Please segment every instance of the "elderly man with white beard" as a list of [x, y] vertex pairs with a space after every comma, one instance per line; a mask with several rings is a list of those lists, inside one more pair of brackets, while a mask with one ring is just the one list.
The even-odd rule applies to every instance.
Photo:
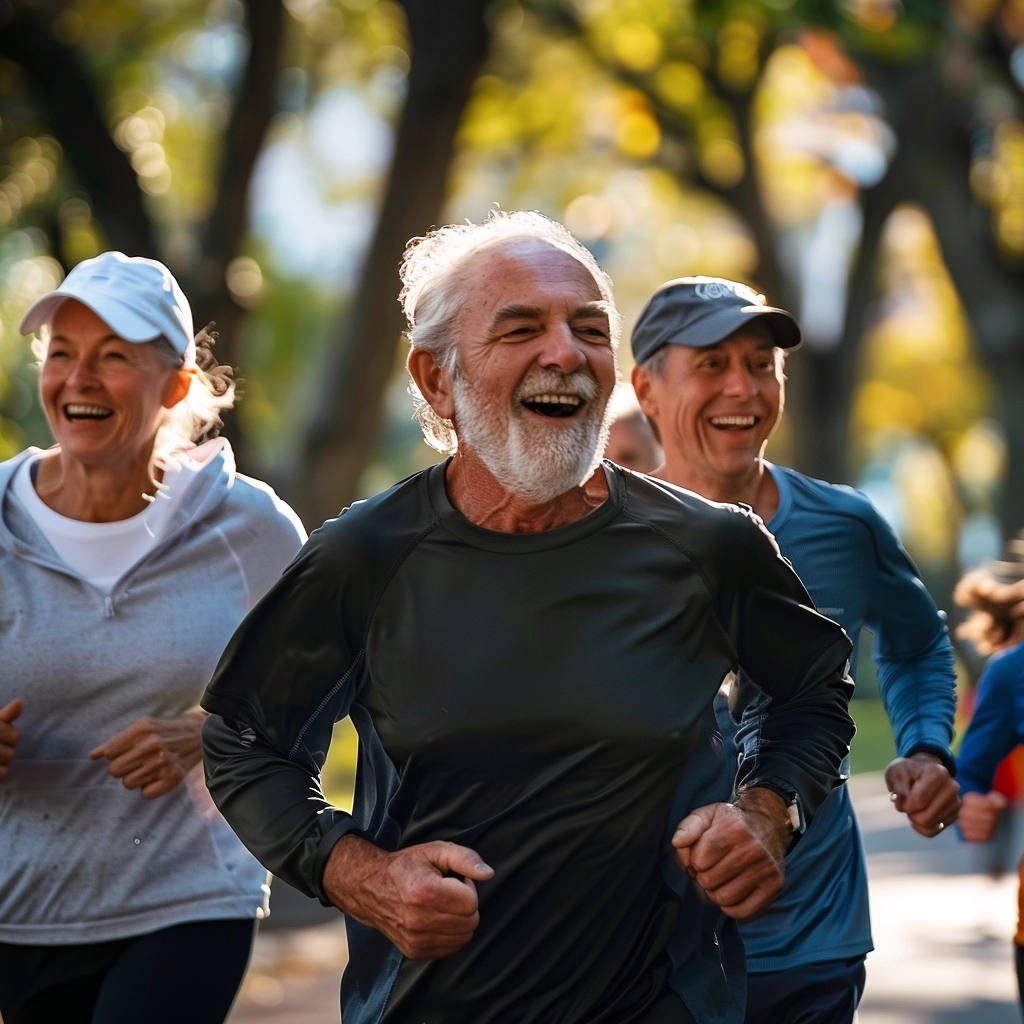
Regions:
[[[537, 213], [494, 213], [482, 224], [447, 225], [409, 243], [402, 267], [411, 385], [426, 440], [449, 458], [325, 522], [235, 634], [205, 695], [204, 747], [209, 790], [241, 839], [272, 872], [345, 915], [351, 954], [341, 982], [344, 1024], [729, 1023], [743, 1019], [743, 962], [734, 922], [762, 911], [782, 887], [784, 856], [833, 785], [852, 736], [845, 633], [820, 614], [756, 517], [601, 461], [620, 327], [608, 277], [567, 229]], [[725, 677], [740, 670], [761, 681], [762, 693], [742, 718], [745, 741], [733, 789], [722, 780], [712, 702]], [[349, 715], [361, 739], [352, 812], [329, 805], [318, 784], [334, 724]]]

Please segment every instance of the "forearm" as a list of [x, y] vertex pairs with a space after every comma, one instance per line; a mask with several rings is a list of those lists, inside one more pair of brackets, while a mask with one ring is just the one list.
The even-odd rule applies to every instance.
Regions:
[[802, 686], [782, 699], [774, 698], [742, 723], [735, 739], [742, 755], [737, 775], [737, 790], [742, 791], [764, 786], [775, 791], [795, 794], [808, 821], [841, 778], [842, 765], [855, 729], [847, 708], [853, 683], [846, 674], [848, 644], [838, 642], [828, 647], [807, 669]]
[[320, 792], [318, 777], [307, 768], [280, 755], [246, 736], [244, 743], [238, 732], [217, 715], [211, 715], [202, 729], [207, 785], [218, 807], [246, 847], [268, 869], [308, 895], [318, 898], [326, 906], [332, 902], [324, 887], [324, 873], [333, 847], [341, 837], [359, 831], [351, 815], [331, 806]]
[[891, 725], [898, 755], [906, 757], [918, 751], [930, 751], [950, 768], [953, 760], [950, 749], [956, 703], [953, 655], [944, 630], [926, 650], [913, 658], [895, 659], [876, 654], [879, 688]]

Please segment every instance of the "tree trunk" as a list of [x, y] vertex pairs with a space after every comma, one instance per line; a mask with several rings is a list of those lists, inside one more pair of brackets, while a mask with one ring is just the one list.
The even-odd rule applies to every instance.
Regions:
[[376, 227], [349, 310], [322, 372], [322, 384], [287, 491], [305, 522], [312, 526], [336, 514], [356, 497], [359, 479], [374, 450], [386, 388], [395, 366], [398, 342], [404, 326], [397, 300], [399, 285], [397, 271], [406, 242], [436, 224], [442, 207], [457, 128], [490, 43], [485, 0], [460, 0], [441, 5], [424, 0], [405, 0], [412, 50], [407, 97], [396, 131], [395, 148]]
[[996, 511], [1004, 538], [1014, 535], [1024, 523], [1024, 384], [1024, 274], [1008, 265], [995, 248], [987, 209], [978, 206], [968, 186], [972, 153], [969, 111], [950, 117], [950, 110], [962, 105], [961, 99], [948, 90], [931, 109], [927, 120], [932, 137], [929, 151], [936, 156], [920, 169], [919, 198], [931, 216], [948, 268], [972, 328], [976, 355], [989, 373], [998, 398], [997, 415], [1007, 438], [1007, 465]]

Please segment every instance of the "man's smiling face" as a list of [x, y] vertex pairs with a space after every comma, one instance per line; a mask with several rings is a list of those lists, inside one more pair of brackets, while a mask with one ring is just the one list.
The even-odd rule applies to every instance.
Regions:
[[526, 239], [498, 250], [484, 250], [469, 269], [463, 311], [458, 319], [457, 366], [453, 381], [454, 419], [461, 446], [470, 449], [505, 488], [521, 497], [540, 502], [550, 500], [585, 481], [599, 461], [606, 435], [605, 410], [617, 373], [606, 302], [590, 272], [574, 256], [546, 242]]
[[642, 409], [657, 426], [668, 463], [686, 464], [686, 485], [709, 497], [753, 472], [780, 415], [785, 397], [782, 351], [774, 346], [766, 331], [753, 323], [716, 344], [700, 348], [667, 344], [660, 375], [641, 367], [634, 373], [634, 384]]

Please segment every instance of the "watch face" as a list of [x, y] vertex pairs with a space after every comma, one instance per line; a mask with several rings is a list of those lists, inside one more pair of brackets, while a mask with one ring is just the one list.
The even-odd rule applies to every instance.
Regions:
[[791, 828], [794, 833], [801, 833], [805, 830], [802, 817], [797, 799], [795, 797], [788, 805], [787, 810], [789, 823]]

